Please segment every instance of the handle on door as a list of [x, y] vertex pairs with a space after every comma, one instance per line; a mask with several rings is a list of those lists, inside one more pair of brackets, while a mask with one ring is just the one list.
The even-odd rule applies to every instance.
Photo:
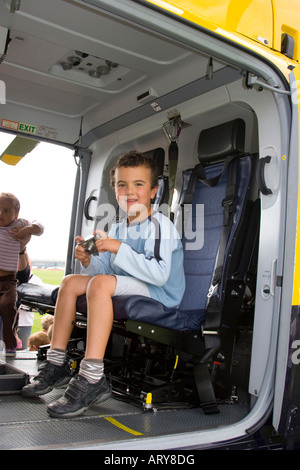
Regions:
[[265, 165], [271, 161], [271, 156], [267, 156], [258, 160], [257, 175], [259, 189], [263, 195], [268, 195], [273, 194], [272, 190], [271, 189], [267, 187], [265, 180], [265, 174], [264, 176], [265, 170]]

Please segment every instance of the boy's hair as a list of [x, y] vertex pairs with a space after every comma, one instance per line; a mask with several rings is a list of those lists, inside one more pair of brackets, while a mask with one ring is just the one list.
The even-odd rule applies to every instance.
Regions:
[[1, 194], [0, 192], [0, 197], [7, 198], [11, 199], [13, 201], [14, 207], [16, 212], [19, 213], [20, 209], [20, 203], [18, 199], [14, 194], [2, 192]]
[[131, 151], [127, 153], [120, 156], [116, 164], [111, 168], [110, 173], [110, 184], [113, 190], [115, 189], [115, 172], [117, 168], [124, 167], [132, 167], [145, 166], [151, 170], [151, 189], [155, 188], [158, 184], [158, 168], [156, 164], [153, 159], [142, 153], [135, 151]]

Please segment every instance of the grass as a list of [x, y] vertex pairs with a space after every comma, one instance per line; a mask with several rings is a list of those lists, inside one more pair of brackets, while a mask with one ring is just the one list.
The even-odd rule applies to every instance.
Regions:
[[64, 275], [64, 271], [63, 270], [53, 269], [34, 269], [33, 268], [32, 273], [37, 276], [45, 283], [55, 285], [59, 285], [61, 282]]
[[[32, 273], [37, 276], [45, 283], [53, 285], [60, 285], [61, 282], [64, 275], [64, 271], [62, 270], [34, 269], [33, 268]], [[34, 312], [34, 318], [32, 330], [32, 333], [34, 333], [41, 330], [42, 329], [41, 324], [42, 315], [37, 312]]]

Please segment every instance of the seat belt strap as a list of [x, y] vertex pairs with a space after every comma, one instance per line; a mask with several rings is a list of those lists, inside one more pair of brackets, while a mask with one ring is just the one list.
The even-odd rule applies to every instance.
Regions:
[[218, 290], [222, 276], [226, 250], [231, 229], [234, 211], [234, 200], [236, 184], [236, 174], [237, 168], [236, 161], [231, 159], [230, 162], [231, 163], [228, 169], [228, 174], [225, 197], [222, 202], [222, 206], [224, 207], [222, 228], [217, 258], [211, 284], [208, 295], [208, 301], [206, 311], [206, 317], [203, 332], [206, 346], [210, 348], [216, 348], [220, 341], [218, 334], [218, 330], [221, 323], [221, 316], [222, 308], [221, 301]]
[[217, 258], [212, 284], [214, 285], [220, 281], [222, 274], [225, 252], [232, 223], [232, 219], [234, 210], [234, 202], [236, 183], [236, 161], [231, 161], [231, 165], [229, 166], [225, 197], [222, 202], [223, 210], [223, 220], [219, 246]]
[[234, 159], [241, 156], [241, 154], [238, 154], [227, 157], [224, 161], [222, 169], [220, 173], [214, 177], [207, 179], [205, 174], [203, 165], [201, 162], [195, 166], [195, 170], [198, 178], [204, 184], [211, 187], [215, 186], [220, 180], [226, 169]]
[[[234, 155], [227, 158], [224, 162], [221, 172], [216, 176], [207, 180], [202, 163], [197, 164], [191, 171], [191, 173], [185, 194], [183, 204], [192, 204], [195, 187], [197, 179], [206, 185], [212, 187], [216, 185], [220, 180], [223, 174], [230, 163], [236, 158], [242, 155]], [[227, 203], [226, 199], [223, 202], [225, 206]]]
[[196, 362], [193, 367], [196, 386], [201, 405], [206, 415], [215, 414], [219, 413], [219, 411], [215, 394], [212, 383], [211, 375], [206, 363]]
[[169, 160], [169, 195], [168, 204], [171, 209], [171, 207], [172, 203], [176, 177], [178, 162], [178, 146], [176, 140], [172, 140], [169, 146], [169, 152], [168, 150]]

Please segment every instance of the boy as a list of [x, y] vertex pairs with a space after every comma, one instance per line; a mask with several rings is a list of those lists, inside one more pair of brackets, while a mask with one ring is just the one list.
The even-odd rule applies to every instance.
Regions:
[[[118, 204], [127, 214], [127, 219], [112, 226], [108, 237], [101, 231], [102, 238], [95, 241], [99, 256], [90, 256], [78, 243], [75, 249], [76, 258], [81, 261], [83, 268], [82, 274], [65, 276], [60, 288], [56, 306], [51, 347], [47, 355], [47, 360], [41, 367], [32, 384], [25, 386], [22, 391], [23, 396], [37, 396], [48, 392], [54, 387], [70, 381], [70, 372], [66, 359], [66, 346], [72, 330], [76, 312], [76, 300], [79, 295], [86, 294], [88, 311], [87, 339], [85, 357], [81, 362], [79, 374], [71, 380], [64, 396], [48, 406], [47, 411], [53, 417], [71, 417], [80, 415], [95, 402], [100, 403], [111, 396], [111, 388], [104, 375], [103, 359], [114, 316], [112, 301], [113, 295], [132, 295], [137, 294], [153, 298], [160, 301], [169, 307], [179, 305], [185, 288], [183, 265], [183, 252], [181, 242], [177, 233], [168, 218], [159, 213], [152, 214], [151, 201], [155, 196], [157, 189], [157, 173], [153, 162], [141, 153], [130, 152], [121, 157], [111, 172], [111, 184], [114, 190]], [[79, 236], [75, 239], [79, 244], [83, 239]]]
[[31, 223], [27, 220], [18, 218], [20, 207], [19, 201], [13, 194], [7, 193], [1, 193], [0, 196], [0, 314], [2, 318], [2, 337], [6, 347], [6, 355], [14, 355], [17, 342], [16, 337], [17, 319], [16, 300], [17, 294], [16, 287], [17, 283], [16, 278], [16, 273], [18, 269], [18, 265], [19, 255], [23, 254], [27, 243], [30, 239], [31, 235], [42, 235], [44, 228], [36, 222]]

